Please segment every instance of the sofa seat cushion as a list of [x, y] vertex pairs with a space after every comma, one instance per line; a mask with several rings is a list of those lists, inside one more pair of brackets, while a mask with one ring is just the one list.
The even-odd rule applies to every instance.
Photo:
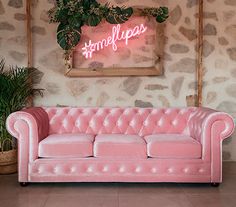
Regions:
[[155, 135], [150, 135], [145, 137], [145, 139], [147, 143], [147, 153], [149, 157], [156, 158], [174, 158], [172, 159], [181, 158], [194, 159], [201, 158], [201, 144], [190, 136], [179, 134], [159, 134]]
[[146, 144], [145, 140], [137, 135], [133, 135], [113, 134], [100, 134], [95, 137], [94, 148], [94, 157], [105, 158], [147, 158], [146, 148]]
[[94, 135], [86, 134], [54, 134], [50, 135], [44, 139], [39, 143], [39, 157], [49, 158], [66, 157], [73, 157], [82, 158], [86, 157], [93, 156], [93, 147]]

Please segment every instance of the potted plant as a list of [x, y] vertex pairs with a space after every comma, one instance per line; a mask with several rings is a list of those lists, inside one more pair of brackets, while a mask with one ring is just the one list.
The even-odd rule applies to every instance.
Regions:
[[25, 107], [26, 107], [29, 102], [29, 98], [37, 93], [42, 95], [42, 89], [37, 89], [33, 88], [35, 84], [40, 76], [40, 74], [37, 69], [33, 68], [21, 67], [11, 67], [7, 70], [5, 67], [5, 63], [3, 59], [0, 62], [0, 174], [8, 174], [13, 173], [17, 171], [17, 151], [16, 142], [12, 136], [7, 132], [6, 127], [6, 120], [10, 113], [20, 110]]

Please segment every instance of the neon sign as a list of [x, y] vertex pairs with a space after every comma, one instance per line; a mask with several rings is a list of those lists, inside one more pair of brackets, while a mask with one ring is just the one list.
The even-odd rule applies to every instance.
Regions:
[[85, 46], [81, 49], [83, 50], [82, 54], [84, 55], [86, 59], [88, 58], [92, 58], [93, 52], [101, 50], [111, 45], [113, 50], [116, 51], [118, 48], [116, 42], [117, 44], [117, 41], [125, 40], [125, 44], [128, 45], [129, 39], [133, 37], [138, 36], [142, 34], [147, 31], [147, 27], [146, 27], [142, 24], [141, 24], [138, 26], [136, 26], [132, 29], [128, 29], [124, 31], [121, 31], [121, 26], [122, 25], [118, 24], [112, 28], [112, 34], [106, 38], [103, 39], [99, 41], [92, 43], [91, 39], [88, 43], [85, 43]]

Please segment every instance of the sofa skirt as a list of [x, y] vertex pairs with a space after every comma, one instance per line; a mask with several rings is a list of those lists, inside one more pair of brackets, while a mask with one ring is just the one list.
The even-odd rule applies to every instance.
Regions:
[[[190, 160], [186, 159], [172, 160], [166, 159], [156, 159], [152, 158], [144, 159], [129, 159], [131, 160], [123, 159], [116, 159], [79, 158], [74, 158], [72, 159], [38, 159], [30, 163], [29, 166], [28, 182], [175, 182], [184, 183], [182, 182], [194, 183], [198, 182], [202, 183], [207, 182], [217, 182], [211, 180], [211, 167], [210, 162], [207, 163], [200, 159], [194, 159]], [[24, 181], [18, 180], [21, 182], [26, 182]]]

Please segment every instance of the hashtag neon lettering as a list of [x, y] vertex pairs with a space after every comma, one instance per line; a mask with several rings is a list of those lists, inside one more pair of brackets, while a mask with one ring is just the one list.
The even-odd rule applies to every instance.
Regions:
[[118, 24], [112, 28], [111, 36], [110, 34], [108, 37], [96, 42], [92, 42], [90, 39], [88, 43], [85, 43], [84, 47], [82, 49], [82, 53], [85, 57], [86, 59], [91, 58], [92, 58], [94, 52], [99, 51], [109, 46], [111, 46], [114, 51], [115, 51], [118, 49], [117, 42], [118, 41], [124, 40], [126, 45], [128, 45], [129, 41], [132, 37], [138, 36], [146, 32], [147, 31], [147, 27], [146, 27], [142, 24], [138, 25], [131, 29], [123, 30], [122, 32], [121, 28], [122, 29], [120, 24]]

